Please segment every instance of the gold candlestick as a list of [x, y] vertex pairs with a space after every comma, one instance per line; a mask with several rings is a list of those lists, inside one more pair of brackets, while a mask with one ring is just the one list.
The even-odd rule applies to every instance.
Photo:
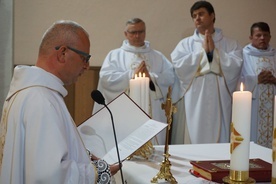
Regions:
[[157, 174], [151, 181], [153, 183], [157, 183], [158, 181], [158, 179], [166, 179], [164, 180], [171, 182], [169, 183], [176, 184], [177, 182], [175, 178], [174, 178], [170, 170], [171, 164], [169, 160], [169, 155], [170, 157], [169, 150], [169, 146], [168, 148], [170, 134], [170, 130], [172, 121], [172, 114], [176, 112], [177, 109], [176, 108], [172, 103], [171, 98], [171, 94], [172, 90], [171, 85], [168, 89], [168, 92], [166, 102], [162, 104], [162, 109], [166, 110], [165, 111], [165, 114], [167, 118], [167, 121], [168, 125], [166, 129], [166, 141], [164, 151], [164, 159], [160, 166], [160, 170]]

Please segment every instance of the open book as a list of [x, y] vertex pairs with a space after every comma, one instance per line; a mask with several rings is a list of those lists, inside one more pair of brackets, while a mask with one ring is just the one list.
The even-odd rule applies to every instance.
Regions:
[[[167, 127], [167, 124], [153, 120], [138, 106], [124, 93], [122, 93], [116, 98], [107, 105], [111, 111], [113, 115], [114, 123], [116, 132], [119, 151], [120, 159], [122, 161], [128, 157], [138, 149], [150, 140], [162, 130]], [[78, 130], [87, 149], [88, 149], [96, 156], [105, 160], [110, 164], [118, 162], [118, 158], [115, 143], [114, 135], [112, 125], [111, 117], [109, 111], [104, 107], [94, 114], [87, 120], [78, 126]]]

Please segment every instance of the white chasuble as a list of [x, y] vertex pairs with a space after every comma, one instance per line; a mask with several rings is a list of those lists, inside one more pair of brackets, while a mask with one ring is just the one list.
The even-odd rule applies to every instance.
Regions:
[[276, 95], [276, 91], [275, 84], [258, 84], [258, 76], [262, 70], [271, 71], [274, 76], [276, 76], [276, 54], [274, 49], [270, 47], [266, 50], [258, 50], [250, 44], [243, 49], [244, 64], [242, 71], [242, 80], [245, 84], [246, 90], [252, 91], [252, 102], [251, 125], [251, 141], [254, 141], [256, 143], [269, 148], [272, 148], [273, 130], [274, 96]]
[[236, 41], [224, 37], [220, 29], [215, 29], [215, 33], [212, 35], [215, 45], [215, 49], [213, 53], [213, 58], [212, 62], [209, 62], [206, 54], [202, 47], [203, 37], [195, 30], [194, 35], [180, 41], [172, 53], [172, 62], [181, 85], [182, 93], [182, 97], [184, 94], [184, 106], [186, 118], [182, 123], [186, 122], [191, 142], [192, 144], [208, 143], [229, 142], [230, 131], [232, 94], [235, 90], [240, 73], [242, 64], [242, 49]]
[[[3, 156], [1, 164], [0, 183], [15, 183], [19, 184], [32, 183], [45, 183], [58, 184], [62, 183], [71, 184], [95, 183], [97, 175], [96, 169], [92, 164], [72, 119], [62, 98], [68, 94], [62, 83], [58, 78], [38, 67], [18, 66], [14, 68], [14, 76], [12, 80], [9, 92], [4, 105], [4, 117], [2, 121], [6, 121], [6, 125], [1, 121], [1, 139], [2, 142], [0, 151]], [[2, 140], [3, 136], [6, 140]]]
[[[123, 92], [129, 93], [129, 82], [134, 76], [134, 70], [139, 66], [142, 61], [144, 61], [146, 65], [150, 75], [150, 77], [155, 87], [155, 91], [149, 90], [149, 94], [150, 111], [146, 113], [148, 113], [152, 119], [162, 122], [167, 123], [167, 119], [165, 115], [165, 111], [161, 108], [161, 104], [166, 100], [168, 89], [169, 86], [173, 85], [174, 81], [174, 74], [173, 67], [170, 61], [160, 52], [150, 48], [150, 43], [147, 41], [145, 41], [145, 45], [141, 47], [135, 47], [129, 44], [128, 40], [124, 40], [122, 45], [120, 48], [110, 51], [107, 55], [104, 61], [100, 71], [99, 77], [98, 90], [101, 91], [107, 103], [111, 101]], [[165, 131], [163, 131], [157, 135], [158, 140], [155, 144], [165, 144]], [[94, 103], [93, 111], [92, 115], [104, 106]], [[122, 106], [122, 108], [128, 108], [123, 106]]]

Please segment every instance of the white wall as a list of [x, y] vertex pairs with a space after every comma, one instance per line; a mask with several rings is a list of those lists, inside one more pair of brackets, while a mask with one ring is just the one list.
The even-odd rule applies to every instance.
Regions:
[[[129, 18], [136, 17], [142, 18], [146, 22], [147, 28], [147, 40], [150, 41], [153, 48], [162, 52], [170, 59], [170, 54], [178, 42], [183, 38], [192, 34], [194, 29], [194, 26], [189, 13], [190, 9], [195, 0], [103, 0], [49, 0], [45, 1], [31, 0], [26, 1], [20, 0], [14, 0], [14, 64], [35, 64], [37, 55], [39, 43], [42, 35], [47, 28], [55, 21], [59, 19], [69, 19], [79, 22], [90, 33], [92, 58], [90, 64], [92, 66], [101, 66], [106, 54], [111, 50], [120, 46], [124, 37], [123, 32], [126, 22]], [[276, 47], [276, 37], [274, 40], [274, 35], [276, 35], [276, 0], [210, 0], [215, 9], [216, 15], [216, 27], [222, 28], [225, 35], [238, 40], [242, 46], [248, 43], [249, 29], [253, 22], [264, 21], [270, 25], [272, 34], [271, 46]]]

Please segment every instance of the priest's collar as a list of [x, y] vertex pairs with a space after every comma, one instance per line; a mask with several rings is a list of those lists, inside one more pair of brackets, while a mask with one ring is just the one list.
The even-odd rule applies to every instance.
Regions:
[[276, 52], [275, 49], [270, 46], [267, 46], [269, 47], [265, 50], [257, 49], [256, 47], [252, 46], [251, 42], [250, 44], [246, 45], [244, 49], [242, 50], [246, 53], [250, 55], [257, 56], [274, 56]]
[[151, 50], [150, 47], [150, 43], [147, 41], [146, 40], [144, 45], [140, 47], [136, 47], [129, 44], [128, 40], [124, 40], [122, 45], [121, 48], [126, 51], [130, 52], [141, 53], [145, 53], [150, 51]]

